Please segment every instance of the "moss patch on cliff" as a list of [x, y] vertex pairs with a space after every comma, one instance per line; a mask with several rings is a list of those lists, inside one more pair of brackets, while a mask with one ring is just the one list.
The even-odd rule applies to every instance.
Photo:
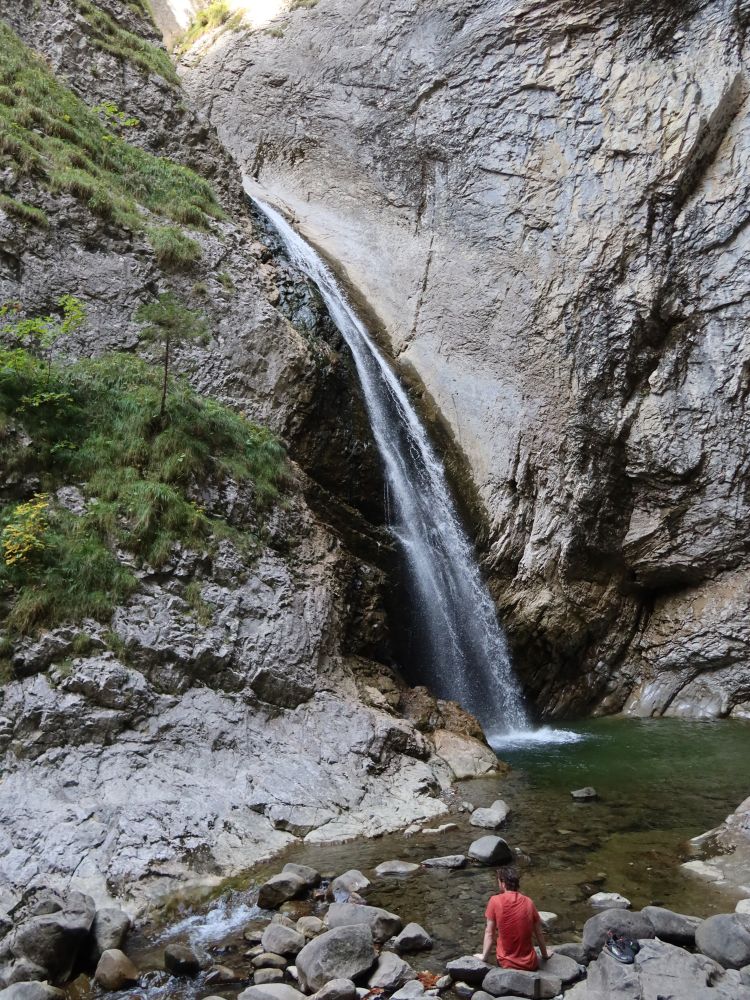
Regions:
[[228, 4], [225, 0], [214, 0], [197, 12], [186, 30], [177, 40], [174, 46], [174, 51], [180, 54], [185, 52], [205, 34], [215, 29], [226, 25], [234, 19]]
[[[274, 501], [287, 469], [283, 449], [272, 435], [235, 412], [194, 392], [183, 380], [170, 387], [166, 419], [160, 418], [161, 374], [140, 359], [124, 354], [67, 364], [48, 363], [19, 348], [0, 351], [0, 462], [7, 484], [15, 484], [23, 499], [0, 507], [0, 596], [5, 606], [7, 628], [19, 633], [87, 617], [104, 618], [139, 585], [134, 569], [138, 564], [158, 568], [171, 558], [178, 543], [204, 552], [221, 536], [254, 544], [253, 522], [238, 530], [196, 501], [202, 486], [218, 488], [229, 479], [248, 496], [255, 516]], [[58, 491], [64, 486], [75, 487], [68, 500]], [[133, 557], [123, 560], [117, 552], [128, 552]]]
[[149, 230], [149, 212], [198, 228], [208, 228], [211, 220], [224, 217], [211, 185], [189, 169], [166, 158], [154, 156], [128, 142], [103, 124], [100, 117], [54, 76], [41, 59], [25, 46], [8, 26], [0, 20], [0, 166], [10, 165], [20, 174], [34, 178], [52, 190], [68, 192], [85, 204], [93, 214], [130, 231]]

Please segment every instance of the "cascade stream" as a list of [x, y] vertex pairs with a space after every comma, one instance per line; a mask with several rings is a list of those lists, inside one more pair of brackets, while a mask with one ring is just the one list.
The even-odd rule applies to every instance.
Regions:
[[408, 610], [417, 638], [423, 647], [427, 675], [423, 679], [438, 697], [455, 700], [478, 718], [488, 739], [525, 731], [530, 727], [519, 684], [514, 674], [507, 643], [468, 534], [462, 524], [442, 464], [408, 396], [324, 261], [275, 209], [254, 198], [254, 203], [277, 231], [293, 264], [316, 284], [332, 318], [352, 353], [377, 447], [382, 458], [389, 495], [389, 527], [402, 554], [410, 603]]

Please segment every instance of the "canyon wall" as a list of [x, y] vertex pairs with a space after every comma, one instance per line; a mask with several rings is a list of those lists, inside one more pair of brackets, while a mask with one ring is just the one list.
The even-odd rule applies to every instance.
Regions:
[[[192, 484], [194, 502], [231, 529], [203, 549], [175, 543], [160, 566], [149, 565], [122, 544], [115, 554], [137, 577], [136, 591], [109, 616], [25, 631], [7, 624], [13, 593], [0, 585], [0, 909], [12, 911], [25, 888], [78, 886], [101, 900], [119, 894], [135, 908], [199, 877], [214, 883], [299, 838], [322, 841], [381, 832], [446, 810], [455, 776], [492, 770], [498, 764], [474, 722], [454, 707], [407, 688], [392, 669], [383, 593], [392, 555], [383, 521], [381, 475], [351, 365], [316, 293], [278, 256], [274, 243], [248, 215], [236, 167], [180, 87], [144, 5], [107, 0], [93, 6], [80, 0], [47, 0], [30, 6], [1, 1], [3, 115], [0, 124], [0, 303], [15, 303], [0, 324], [1, 348], [18, 347], [12, 317], [56, 314], [61, 295], [74, 295], [86, 313], [84, 324], [55, 346], [59, 363], [115, 351], [160, 363], [160, 351], [147, 343], [137, 309], [167, 292], [206, 321], [206, 336], [175, 349], [175, 364], [195, 389], [273, 430], [289, 448], [289, 470], [278, 501], [263, 515], [252, 489], [222, 477]], [[133, 150], [170, 158], [209, 180], [223, 210], [185, 224], [159, 214], [169, 206], [147, 202], [161, 175], [156, 161], [139, 159]], [[44, 483], [17, 464], [0, 470], [0, 515], [46, 488], [56, 516], [84, 518], [100, 499], [88, 482]], [[37, 442], [21, 431], [24, 407], [0, 420], [0, 456], [33, 455]], [[196, 255], [180, 265], [158, 258], [152, 239], [167, 225], [173, 240], [193, 240]], [[120, 182], [108, 148], [134, 171], [127, 178], [135, 205], [123, 223]], [[84, 103], [71, 104], [61, 83]], [[74, 126], [87, 120], [85, 142]], [[55, 405], [44, 396], [29, 405]], [[4, 59], [19, 60], [10, 74]]]
[[548, 716], [583, 710], [704, 716], [750, 715], [748, 523], [749, 233], [747, 3], [730, 0], [667, 2], [452, 0], [433, 5], [410, 0], [322, 0], [281, 15], [265, 28], [219, 34], [186, 55], [180, 71], [187, 90], [208, 115], [254, 190], [287, 211], [363, 299], [380, 337], [449, 450], [456, 481], [473, 504], [487, 572], [531, 700]]

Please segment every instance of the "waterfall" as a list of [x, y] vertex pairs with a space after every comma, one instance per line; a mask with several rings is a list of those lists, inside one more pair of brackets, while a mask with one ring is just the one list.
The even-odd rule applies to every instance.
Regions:
[[455, 700], [478, 718], [488, 738], [528, 729], [529, 724], [503, 632], [471, 542], [461, 522], [444, 469], [407, 394], [342, 291], [327, 265], [274, 208], [252, 199], [279, 234], [292, 263], [316, 284], [333, 320], [351, 351], [384, 470], [389, 496], [389, 526], [402, 553], [410, 604], [403, 613], [411, 616], [421, 642], [425, 644], [426, 684], [438, 697]]

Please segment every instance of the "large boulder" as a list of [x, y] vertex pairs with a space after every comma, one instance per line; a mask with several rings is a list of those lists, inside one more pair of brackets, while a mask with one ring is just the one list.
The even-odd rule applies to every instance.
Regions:
[[330, 928], [334, 928], [355, 925], [365, 924], [370, 928], [374, 942], [382, 943], [402, 930], [402, 922], [399, 916], [378, 907], [349, 903], [335, 903], [330, 906], [327, 916], [327, 922]]
[[404, 928], [394, 941], [393, 946], [399, 954], [413, 953], [431, 949], [433, 946], [433, 940], [427, 931], [420, 924], [413, 922], [409, 922]]
[[479, 808], [473, 811], [470, 818], [470, 825], [487, 829], [496, 829], [503, 825], [506, 821], [510, 811], [506, 803], [502, 800], [496, 800], [490, 807], [484, 808]]
[[463, 956], [447, 963], [446, 970], [454, 982], [462, 981], [474, 985], [480, 985], [491, 968], [487, 963], [473, 956]]
[[260, 887], [258, 895], [258, 906], [264, 909], [276, 909], [283, 903], [304, 894], [308, 887], [307, 881], [293, 871], [284, 871], [273, 876]]
[[741, 996], [732, 985], [728, 994], [716, 980], [717, 965], [702, 955], [692, 955], [683, 949], [665, 942], [652, 939], [643, 941], [632, 965], [621, 964], [605, 950], [589, 967], [587, 981], [588, 996], [610, 1000], [632, 1000], [664, 998], [670, 1000], [740, 1000]]
[[309, 866], [289, 862], [283, 866], [281, 874], [290, 874], [295, 875], [304, 881], [308, 887], [316, 887], [321, 881], [321, 875], [317, 870]]
[[137, 984], [139, 975], [138, 970], [130, 959], [120, 949], [107, 949], [102, 954], [97, 964], [94, 977], [96, 982], [104, 989], [110, 991], [118, 991]]
[[541, 971], [531, 972], [512, 969], [494, 968], [489, 971], [482, 982], [482, 990], [494, 997], [508, 997], [512, 996], [526, 998], [548, 998], [555, 997], [562, 990], [562, 982], [560, 978]]
[[409, 981], [415, 978], [415, 971], [408, 963], [392, 952], [384, 951], [380, 955], [374, 968], [367, 981], [367, 985], [372, 989], [380, 988], [390, 992], [395, 990]]
[[513, 860], [513, 853], [505, 840], [497, 836], [487, 835], [476, 840], [469, 846], [468, 855], [471, 859], [488, 866], [505, 864]]
[[546, 975], [559, 978], [565, 986], [569, 985], [579, 978], [580, 978], [581, 972], [578, 962], [571, 958], [559, 953], [551, 953], [547, 959], [540, 962], [540, 971]]
[[594, 958], [599, 954], [607, 938], [608, 933], [612, 931], [615, 935], [638, 940], [655, 938], [655, 931], [653, 925], [647, 916], [640, 911], [633, 912], [621, 909], [607, 909], [586, 921], [583, 930], [582, 943], [588, 958]]
[[264, 931], [261, 940], [261, 944], [265, 951], [283, 956], [295, 956], [305, 945], [305, 936], [297, 930], [278, 923], [270, 923]]
[[657, 938], [675, 945], [692, 948], [695, 944], [696, 929], [701, 922], [700, 918], [680, 914], [659, 906], [647, 906], [640, 912], [649, 919], [653, 926]]
[[702, 921], [696, 930], [695, 939], [696, 945], [700, 952], [715, 960], [726, 969], [739, 969], [750, 964], [750, 930], [746, 922], [749, 919], [732, 912], [732, 914], [717, 914]]
[[296, 959], [296, 966], [301, 986], [308, 992], [319, 990], [329, 981], [335, 979], [348, 979], [355, 981], [371, 969], [377, 958], [373, 942], [372, 931], [368, 925], [347, 925], [334, 928], [312, 940], [301, 950]]
[[361, 871], [353, 869], [346, 872], [331, 881], [328, 891], [329, 896], [339, 902], [346, 902], [352, 893], [359, 893], [370, 886], [371, 882]]
[[164, 953], [164, 966], [166, 971], [175, 976], [194, 977], [200, 972], [201, 965], [199, 959], [193, 950], [187, 945], [177, 943], [167, 944]]
[[108, 950], [121, 950], [131, 925], [131, 919], [124, 911], [114, 908], [104, 908], [97, 910], [95, 916], [91, 932], [94, 940], [92, 957], [95, 961], [104, 952]]
[[351, 980], [345, 979], [334, 979], [321, 988], [318, 992], [313, 995], [315, 1000], [354, 1000], [357, 996], [357, 988]]
[[53, 982], [63, 982], [69, 979], [81, 950], [90, 945], [90, 934], [96, 911], [94, 902], [90, 897], [79, 892], [71, 891], [63, 898], [54, 893], [45, 893], [37, 896], [27, 910], [27, 914], [16, 926], [8, 937], [8, 949], [16, 960], [25, 960], [44, 970], [46, 978]]

